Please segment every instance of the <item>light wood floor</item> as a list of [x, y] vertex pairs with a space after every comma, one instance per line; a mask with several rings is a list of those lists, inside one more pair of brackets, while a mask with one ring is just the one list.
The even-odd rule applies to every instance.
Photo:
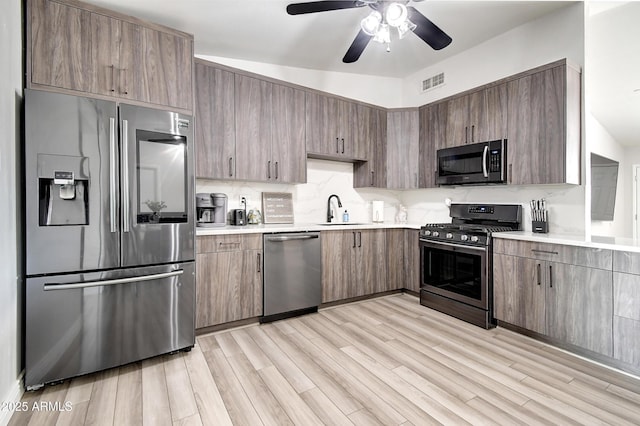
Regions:
[[198, 337], [196, 346], [191, 352], [161, 357], [95, 374], [25, 394], [24, 399], [30, 406], [36, 401], [72, 403], [72, 411], [31, 411], [14, 414], [11, 425], [79, 425], [83, 424], [208, 425], [305, 425], [323, 424], [334, 425], [517, 424], [596, 424], [631, 425], [640, 423], [640, 381], [581, 359], [501, 328], [486, 331], [421, 306], [414, 296], [399, 294], [322, 310], [318, 313], [264, 325], [253, 325]]

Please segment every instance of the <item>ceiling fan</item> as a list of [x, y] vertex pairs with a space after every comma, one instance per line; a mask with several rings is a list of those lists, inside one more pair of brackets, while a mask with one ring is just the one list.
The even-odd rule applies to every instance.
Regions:
[[[387, 51], [390, 51], [390, 27], [397, 29], [399, 38], [403, 38], [410, 30], [434, 49], [439, 50], [449, 45], [453, 39], [412, 6], [406, 6], [412, 0], [338, 0], [336, 1], [315, 1], [289, 4], [286, 9], [289, 15], [305, 14], [345, 9], [358, 8], [368, 6], [371, 10], [370, 14], [361, 21], [361, 28], [342, 60], [346, 63], [353, 63], [359, 58], [371, 39], [378, 42], [387, 44]], [[423, 0], [413, 0], [417, 2]]]

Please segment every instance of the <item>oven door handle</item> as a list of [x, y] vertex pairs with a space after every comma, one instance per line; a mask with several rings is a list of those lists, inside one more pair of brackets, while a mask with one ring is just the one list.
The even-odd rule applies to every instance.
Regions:
[[420, 243], [426, 243], [433, 247], [437, 247], [438, 245], [442, 245], [452, 247], [458, 249], [481, 251], [486, 252], [488, 248], [486, 246], [480, 247], [474, 246], [470, 246], [445, 242], [420, 239]]
[[482, 159], [482, 168], [484, 177], [487, 178], [489, 177], [488, 172], [487, 166], [487, 162], [489, 147], [490, 146], [486, 145], [484, 147]]

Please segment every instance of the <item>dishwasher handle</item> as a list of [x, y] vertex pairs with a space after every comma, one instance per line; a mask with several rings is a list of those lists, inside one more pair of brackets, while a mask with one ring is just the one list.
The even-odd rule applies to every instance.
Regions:
[[315, 234], [311, 234], [309, 235], [295, 235], [281, 236], [267, 237], [266, 240], [272, 242], [282, 242], [296, 240], [302, 240], [315, 239], [319, 238], [319, 235]]

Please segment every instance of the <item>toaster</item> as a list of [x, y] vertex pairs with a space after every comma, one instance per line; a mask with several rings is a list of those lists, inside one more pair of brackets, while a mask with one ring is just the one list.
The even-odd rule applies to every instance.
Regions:
[[233, 209], [231, 211], [230, 224], [236, 226], [243, 226], [247, 224], [246, 218], [246, 214], [245, 210], [241, 209]]

